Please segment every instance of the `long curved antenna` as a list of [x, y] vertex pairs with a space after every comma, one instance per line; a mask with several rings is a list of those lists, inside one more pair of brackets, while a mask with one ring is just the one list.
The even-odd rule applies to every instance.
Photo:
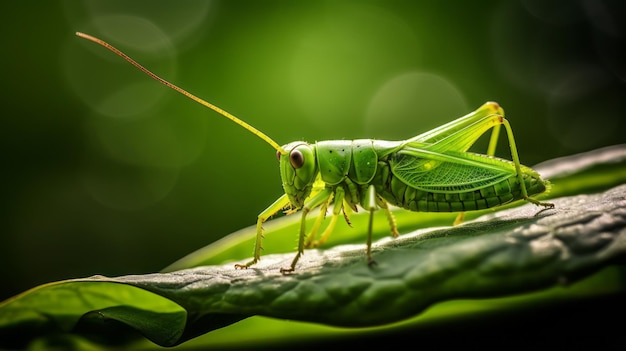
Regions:
[[124, 53], [108, 43], [100, 39], [81, 32], [76, 32], [76, 35], [82, 38], [89, 40], [106, 48], [124, 59], [143, 72], [157, 81], [174, 90], [184, 95], [202, 105], [211, 109], [236, 123], [247, 130], [251, 132], [265, 141], [282, 154], [286, 154], [286, 151], [272, 139], [257, 129], [224, 110], [198, 97], [175, 85], [163, 79], [150, 71], [141, 65]]

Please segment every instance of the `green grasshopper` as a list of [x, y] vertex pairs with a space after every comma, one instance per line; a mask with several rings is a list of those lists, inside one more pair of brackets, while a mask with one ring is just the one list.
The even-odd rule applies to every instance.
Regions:
[[[521, 164], [510, 124], [504, 117], [504, 110], [496, 102], [488, 102], [469, 114], [413, 138], [401, 141], [389, 141], [368, 139], [323, 141], [312, 144], [302, 141], [297, 141], [281, 146], [260, 131], [220, 108], [197, 97], [157, 76], [111, 45], [99, 39], [77, 31], [78, 36], [99, 44], [112, 51], [154, 79], [231, 120], [259, 137], [277, 150], [284, 194], [258, 215], [253, 259], [245, 264], [236, 264], [235, 268], [247, 268], [259, 262], [262, 248], [263, 231], [262, 224], [281, 210], [288, 209], [287, 214], [301, 211], [298, 251], [289, 267], [280, 269], [283, 274], [293, 272], [305, 248], [314, 247], [323, 243], [332, 231], [338, 218], [342, 212], [349, 225], [348, 213], [360, 206], [369, 213], [366, 253], [368, 265], [376, 264], [371, 255], [371, 246], [374, 210], [381, 209], [386, 212], [392, 236], [398, 236], [397, 226], [389, 204], [412, 211], [433, 212], [460, 212], [455, 223], [460, 222], [465, 211], [480, 210], [522, 200], [547, 208], [554, 208], [553, 204], [539, 201], [530, 197], [548, 190], [551, 185], [532, 169]], [[512, 161], [493, 156], [502, 124], [506, 130]], [[492, 132], [486, 155], [467, 151], [490, 128]], [[320, 213], [307, 237], [306, 218], [310, 211], [319, 207]], [[331, 204], [333, 208], [329, 224], [318, 240], [314, 238]]]

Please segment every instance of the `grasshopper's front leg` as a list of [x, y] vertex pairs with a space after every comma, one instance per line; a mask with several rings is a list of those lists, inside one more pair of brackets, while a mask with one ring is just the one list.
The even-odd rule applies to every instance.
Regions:
[[256, 229], [256, 237], [253, 255], [253, 259], [245, 264], [235, 264], [235, 268], [240, 269], [245, 269], [257, 263], [260, 259], [260, 253], [262, 249], [263, 230], [262, 225], [266, 220], [279, 211], [284, 208], [290, 203], [287, 195], [285, 194], [279, 198], [271, 205], [259, 214], [258, 217]]

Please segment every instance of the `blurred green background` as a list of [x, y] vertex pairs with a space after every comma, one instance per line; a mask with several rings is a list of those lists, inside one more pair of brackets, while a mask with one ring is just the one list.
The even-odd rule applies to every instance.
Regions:
[[[44, 282], [96, 274], [117, 275], [153, 272], [233, 231], [255, 223], [257, 214], [282, 194], [274, 149], [231, 122], [149, 79], [108, 51], [73, 35], [80, 30], [107, 40], [161, 76], [240, 117], [282, 144], [299, 139], [309, 141], [361, 138], [406, 139], [472, 111], [488, 99], [503, 105], [514, 131], [522, 163], [531, 166], [541, 161], [626, 141], [624, 116], [626, 108], [625, 6], [623, 1], [203, 1], [15, 1], [6, 4], [2, 24], [2, 121], [0, 139], [3, 152], [0, 256], [3, 281], [0, 300]], [[509, 157], [504, 143], [498, 154]], [[264, 246], [271, 251], [270, 232]]]

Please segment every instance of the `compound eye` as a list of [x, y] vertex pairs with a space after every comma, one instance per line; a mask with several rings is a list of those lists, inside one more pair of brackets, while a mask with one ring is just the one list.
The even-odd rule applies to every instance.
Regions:
[[300, 151], [296, 149], [291, 151], [289, 156], [290, 158], [290, 162], [293, 168], [297, 169], [301, 168], [304, 164], [304, 157], [301, 151]]

